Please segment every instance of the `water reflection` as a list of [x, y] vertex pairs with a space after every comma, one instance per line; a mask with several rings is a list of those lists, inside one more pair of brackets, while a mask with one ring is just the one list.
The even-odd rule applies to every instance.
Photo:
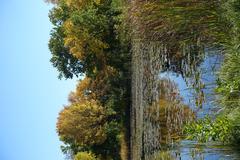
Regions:
[[132, 134], [131, 139], [131, 154], [133, 160], [170, 159], [207, 159], [230, 159], [235, 156], [232, 151], [229, 155], [226, 151], [230, 151], [224, 146], [219, 146], [218, 149], [204, 145], [200, 147], [192, 142], [181, 141], [183, 124], [196, 118], [201, 118], [208, 114], [213, 116], [218, 112], [219, 108], [216, 102], [217, 97], [214, 93], [216, 78], [216, 74], [223, 58], [220, 52], [215, 49], [211, 50], [207, 48], [187, 46], [180, 51], [173, 52], [164, 46], [153, 42], [140, 42], [135, 44], [133, 54], [133, 77], [132, 92], [133, 100], [132, 111], [131, 130]]
[[169, 149], [163, 150], [151, 155], [151, 158], [148, 160], [239, 160], [240, 156], [239, 151], [235, 150], [235, 148], [228, 146], [223, 146], [219, 144], [207, 143], [209, 144], [200, 144], [193, 141], [183, 141], [180, 143], [175, 145], [171, 150]]
[[186, 78], [183, 76], [170, 71], [161, 72], [159, 76], [160, 78], [163, 77], [167, 77], [176, 83], [179, 87], [179, 93], [182, 98], [184, 104], [186, 104], [196, 113], [197, 117], [197, 118], [201, 118], [208, 114], [209, 115], [215, 115], [216, 111], [219, 110], [219, 107], [217, 103], [216, 104], [217, 98], [214, 91], [214, 90], [216, 86], [216, 75], [220, 67], [223, 57], [220, 53], [216, 51], [213, 53], [206, 51], [206, 54], [204, 60], [199, 65], [197, 69], [197, 73], [196, 74]]
[[178, 140], [182, 134], [182, 127], [184, 123], [191, 121], [196, 118], [195, 117], [194, 113], [190, 108], [190, 107], [184, 104], [183, 101], [183, 97], [180, 96], [180, 93], [177, 84], [169, 78], [164, 77], [164, 78], [159, 79], [158, 84], [159, 99], [146, 109], [146, 115], [151, 123], [160, 125], [158, 132], [159, 132], [159, 142], [162, 144], [168, 144], [175, 140]]

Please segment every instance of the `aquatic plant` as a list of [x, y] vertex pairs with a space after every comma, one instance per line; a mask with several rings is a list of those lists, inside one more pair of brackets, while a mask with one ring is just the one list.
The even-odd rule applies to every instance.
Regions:
[[194, 122], [188, 123], [184, 128], [184, 133], [188, 136], [185, 138], [192, 140], [196, 140], [200, 142], [219, 141], [224, 142], [222, 143], [227, 143], [231, 142], [232, 136], [232, 127], [230, 121], [227, 117], [218, 117], [214, 120], [211, 118], [207, 116], [207, 117], [198, 120]]
[[240, 111], [235, 110], [235, 113], [233, 113], [223, 116], [225, 115], [218, 115], [216, 119], [213, 120], [213, 119], [207, 116], [205, 118], [197, 120], [198, 121], [188, 123], [184, 128], [184, 132], [187, 137], [185, 138], [192, 140], [196, 140], [200, 142], [207, 142], [214, 141], [221, 142], [225, 144], [236, 144], [240, 143]]

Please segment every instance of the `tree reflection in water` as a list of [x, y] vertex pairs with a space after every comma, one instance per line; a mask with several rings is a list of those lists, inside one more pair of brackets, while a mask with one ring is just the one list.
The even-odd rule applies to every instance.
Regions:
[[132, 113], [132, 134], [131, 141], [132, 155], [136, 159], [142, 159], [149, 160], [153, 153], [159, 152], [159, 150], [163, 150], [166, 145], [172, 145], [181, 138], [183, 124], [196, 118], [200, 117], [206, 113], [210, 113], [214, 106], [212, 103], [214, 97], [213, 93], [214, 84], [216, 79], [212, 72], [215, 65], [216, 69], [219, 65], [211, 62], [209, 60], [220, 63], [219, 59], [217, 60], [219, 52], [215, 48], [212, 57], [211, 49], [198, 46], [188, 45], [184, 45], [185, 48], [177, 47], [177, 50], [173, 50], [157, 42], [137, 42], [134, 47], [132, 64], [133, 66], [132, 94], [133, 98]]
[[182, 102], [183, 98], [180, 95], [179, 90], [176, 83], [170, 79], [168, 78], [161, 78], [158, 83], [159, 87], [158, 87], [160, 95], [159, 94], [159, 99], [155, 102], [149, 107], [148, 107], [146, 111], [146, 115], [151, 123], [160, 124], [159, 131], [159, 139], [160, 143], [164, 144], [168, 144], [172, 142], [173, 140], [177, 140], [182, 136], [182, 132], [183, 124], [187, 122], [192, 121], [195, 117], [194, 112], [186, 105]]

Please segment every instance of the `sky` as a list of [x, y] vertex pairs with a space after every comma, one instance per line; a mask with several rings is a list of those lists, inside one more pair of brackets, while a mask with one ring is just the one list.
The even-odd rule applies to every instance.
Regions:
[[0, 28], [0, 103], [0, 160], [62, 160], [64, 159], [60, 149], [60, 142], [56, 133], [55, 127], [58, 113], [67, 102], [68, 93], [75, 88], [76, 80], [60, 80], [57, 78], [58, 74], [55, 68], [52, 67], [49, 61], [51, 56], [47, 46], [49, 38], [49, 34], [52, 27], [48, 18], [48, 13], [51, 6], [45, 3], [44, 0], [0, 0], [0, 20], [1, 18]]

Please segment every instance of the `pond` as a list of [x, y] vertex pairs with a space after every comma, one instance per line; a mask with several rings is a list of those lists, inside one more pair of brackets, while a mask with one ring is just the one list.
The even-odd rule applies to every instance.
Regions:
[[133, 48], [134, 52], [132, 63], [133, 68], [132, 85], [131, 136], [131, 159], [136, 160], [188, 160], [192, 159], [207, 160], [216, 160], [223, 159], [225, 160], [240, 159], [240, 154], [234, 148], [217, 143], [213, 143], [201, 144], [195, 141], [184, 140], [182, 130], [185, 123], [190, 122], [203, 117], [208, 116], [214, 119], [216, 114], [222, 110], [218, 103], [218, 97], [215, 93], [216, 84], [218, 71], [224, 58], [220, 50], [216, 48], [207, 46], [199, 46], [189, 45], [180, 51], [171, 52], [167, 47], [155, 42], [145, 43], [147, 42], [138, 42]]
[[236, 150], [236, 148], [230, 146], [226, 146], [219, 144], [210, 143], [200, 144], [194, 141], [190, 141], [184, 140], [174, 146], [170, 149], [161, 151], [154, 154], [152, 156], [150, 159], [155, 160], [239, 160], [240, 158], [239, 150]]

